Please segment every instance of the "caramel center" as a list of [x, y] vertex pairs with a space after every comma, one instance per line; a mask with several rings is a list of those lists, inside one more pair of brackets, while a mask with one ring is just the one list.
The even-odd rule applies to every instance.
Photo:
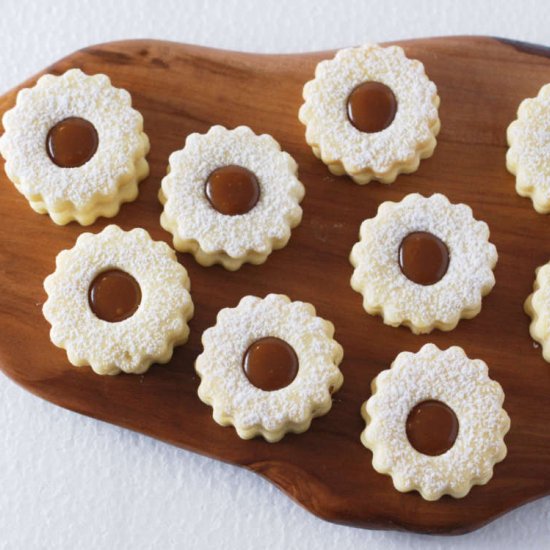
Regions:
[[251, 344], [247, 350], [243, 358], [243, 369], [249, 381], [255, 386], [265, 391], [272, 391], [277, 390], [289, 385], [294, 379], [298, 372], [299, 363], [298, 358], [293, 348], [287, 342], [275, 337], [266, 337], [258, 340]]
[[254, 173], [245, 168], [235, 165], [227, 165], [219, 168], [213, 171], [209, 176], [206, 182], [205, 191], [207, 197], [213, 207], [219, 212], [226, 215], [234, 215], [243, 214], [249, 211], [255, 206], [259, 199], [260, 193], [260, 187], [257, 179]]
[[98, 147], [98, 136], [95, 127], [87, 120], [77, 117], [70, 117], [61, 121], [51, 128], [47, 135], [46, 144], [46, 149], [51, 160], [58, 166], [68, 168], [74, 168], [83, 165], [93, 157]]
[[453, 410], [443, 403], [435, 400], [427, 400], [418, 404], [410, 411], [406, 423], [406, 431], [409, 442], [420, 453], [431, 456], [441, 455], [450, 449], [453, 445], [458, 434], [459, 426], [458, 420]]
[[402, 272], [407, 278], [416, 283], [425, 286], [434, 284], [441, 280], [446, 273], [449, 265], [450, 258], [448, 249], [444, 242], [434, 235], [428, 232], [419, 231], [408, 234], [401, 243], [399, 250], [399, 262]]
[[368, 133], [374, 133], [379, 132], [390, 126], [397, 112], [397, 101], [393, 92], [388, 86], [379, 82], [371, 81], [367, 81], [354, 88], [349, 95], [347, 101], [347, 112], [349, 120], [358, 130]]
[[141, 290], [139, 285], [135, 279], [126, 272], [116, 269], [111, 269], [96, 276], [89, 287], [88, 298], [90, 308], [97, 317], [105, 321], [112, 322], [117, 322], [122, 321], [130, 317], [135, 313], [139, 306], [141, 301]]

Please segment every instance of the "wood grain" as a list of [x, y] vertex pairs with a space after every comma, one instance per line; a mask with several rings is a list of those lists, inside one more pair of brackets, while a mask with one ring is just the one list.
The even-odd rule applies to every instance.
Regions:
[[[535, 96], [541, 85], [550, 81], [550, 52], [539, 47], [494, 39], [463, 37], [401, 42], [408, 55], [421, 60], [440, 91], [442, 128], [435, 153], [414, 175], [400, 176], [393, 185], [357, 186], [347, 178], [333, 177], [304, 143], [304, 129], [297, 118], [303, 84], [312, 77], [316, 63], [334, 52], [294, 55], [251, 55], [155, 41], [127, 41], [91, 47], [63, 59], [44, 72], [60, 73], [72, 67], [109, 74], [114, 84], [130, 91], [151, 139], [151, 176], [141, 184], [139, 199], [124, 206], [114, 221], [125, 229], [144, 226], [155, 239], [171, 240], [158, 224], [161, 207], [156, 197], [171, 152], [181, 147], [188, 133], [206, 131], [212, 124], [251, 126], [257, 133], [270, 132], [299, 163], [300, 177], [307, 189], [303, 220], [285, 249], [275, 252], [263, 266], [246, 266], [232, 274], [219, 267], [202, 268], [188, 255], [179, 255], [190, 274], [196, 311], [189, 343], [178, 349], [169, 365], [153, 367], [145, 376], [101, 377], [69, 365], [64, 351], [50, 344], [49, 326], [40, 312], [45, 296], [41, 281], [53, 270], [56, 253], [71, 246], [82, 231], [98, 231], [113, 220], [102, 219], [86, 230], [73, 223], [63, 228], [34, 213], [2, 172], [0, 176], [0, 367], [8, 376], [32, 392], [59, 405], [252, 470], [263, 475], [312, 512], [328, 520], [371, 528], [405, 529], [429, 533], [458, 533], [472, 530], [523, 503], [550, 493], [550, 368], [531, 341], [522, 304], [532, 287], [535, 268], [550, 259], [549, 217], [536, 214], [529, 201], [516, 196], [513, 177], [505, 170], [506, 129], [523, 97]], [[361, 403], [370, 396], [370, 381], [403, 350], [416, 351], [430, 340], [442, 348], [455, 344], [489, 364], [491, 376], [501, 383], [506, 394], [505, 406], [513, 422], [506, 440], [510, 452], [488, 485], [474, 488], [466, 498], [426, 502], [416, 493], [402, 494], [394, 490], [390, 478], [376, 473], [371, 466], [372, 455], [358, 441], [363, 425], [359, 412]], [[336, 337], [345, 349], [344, 384], [329, 415], [316, 420], [307, 434], [286, 436], [279, 444], [240, 440], [232, 428], [221, 428], [212, 421], [210, 408], [199, 402], [193, 362], [200, 349], [200, 336], [221, 307], [234, 306], [244, 294], [263, 295], [277, 291], [314, 304], [320, 315], [335, 322]], [[477, 218], [487, 221], [499, 253], [495, 290], [484, 300], [481, 315], [450, 332], [415, 337], [407, 328], [393, 329], [363, 311], [360, 297], [349, 285], [352, 268], [347, 259], [362, 220], [375, 214], [379, 204], [415, 192], [444, 192], [452, 201], [470, 204]], [[0, 114], [13, 106], [17, 89], [0, 98]], [[33, 85], [36, 76], [21, 86]]]

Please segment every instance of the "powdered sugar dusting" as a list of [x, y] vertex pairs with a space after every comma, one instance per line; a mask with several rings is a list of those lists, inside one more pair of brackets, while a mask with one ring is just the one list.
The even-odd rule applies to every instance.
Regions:
[[[426, 76], [423, 65], [419, 61], [408, 59], [400, 47], [394, 46], [384, 48], [377, 45], [364, 45], [359, 47], [340, 50], [332, 60], [322, 61], [317, 67], [314, 80], [308, 82], [304, 88], [305, 103], [300, 110], [300, 120], [307, 126], [306, 141], [317, 150], [325, 163], [340, 163], [348, 174], [353, 175], [367, 171], [373, 171], [375, 176], [389, 173], [399, 164], [411, 165], [419, 160], [421, 152], [431, 143], [431, 150], [435, 145], [435, 136], [439, 128], [438, 107], [439, 102], [436, 87]], [[375, 133], [361, 132], [351, 124], [347, 116], [346, 103], [350, 92], [358, 85], [368, 80], [380, 82], [391, 88], [397, 100], [398, 109], [392, 124], [382, 131]]]
[[[362, 442], [373, 451], [373, 465], [377, 471], [391, 475], [397, 489], [401, 491], [418, 490], [427, 500], [434, 500], [447, 493], [457, 497], [464, 496], [474, 484], [486, 483], [491, 477], [494, 464], [505, 458], [506, 450], [503, 438], [509, 429], [510, 419], [502, 407], [504, 394], [499, 384], [489, 378], [487, 366], [482, 360], [470, 360], [461, 348], [455, 346], [443, 351], [432, 344], [425, 344], [418, 353], [400, 353], [389, 370], [384, 371], [374, 380], [375, 393], [363, 406], [362, 412], [368, 424], [362, 435]], [[440, 456], [430, 456], [419, 453], [409, 443], [406, 433], [406, 421], [409, 413], [416, 404], [431, 399], [443, 402], [453, 410], [459, 422], [459, 431], [453, 447]]]
[[[270, 253], [275, 241], [287, 241], [290, 235], [290, 229], [300, 222], [302, 214], [299, 204], [304, 195], [304, 188], [297, 178], [297, 165], [290, 155], [280, 150], [280, 146], [271, 136], [254, 134], [250, 128], [242, 126], [232, 130], [215, 125], [204, 135], [192, 134], [188, 137], [184, 148], [170, 155], [170, 171], [161, 184], [164, 198], [163, 226], [174, 233], [176, 248], [179, 241], [190, 241], [198, 244], [202, 252], [209, 254], [221, 252], [232, 258], [243, 258], [251, 251], [264, 255]], [[212, 170], [234, 163], [248, 169], [256, 175], [260, 188], [259, 202], [248, 213], [232, 216], [224, 215], [214, 209], [207, 199], [204, 190], [205, 183]]]
[[[55, 272], [46, 278], [44, 284], [48, 297], [43, 307], [43, 313], [52, 326], [50, 336], [54, 344], [67, 350], [70, 362], [77, 366], [89, 365], [100, 374], [115, 374], [121, 371], [139, 373], [144, 372], [154, 362], [167, 362], [171, 356], [173, 345], [186, 342], [189, 330], [187, 324], [193, 313], [193, 306], [189, 292], [190, 284], [186, 270], [177, 260], [174, 251], [165, 243], [153, 241], [145, 230], [138, 228], [126, 233], [113, 224], [97, 234], [85, 233], [80, 235], [74, 247], [57, 254]], [[104, 321], [95, 316], [88, 304], [88, 290], [92, 281], [98, 274], [113, 267], [126, 272], [135, 278], [141, 289], [141, 302], [135, 314], [124, 321], [113, 323]]]
[[[143, 120], [140, 113], [131, 108], [131, 99], [128, 91], [113, 87], [108, 77], [100, 74], [89, 77], [78, 69], [71, 69], [60, 76], [46, 75], [40, 78], [34, 88], [21, 90], [17, 97], [16, 106], [4, 114], [3, 121], [5, 132], [0, 140], [0, 151], [6, 160], [6, 173], [16, 186], [28, 199], [41, 204], [48, 210], [59, 212], [67, 209], [88, 210], [97, 202], [115, 200], [119, 187], [137, 176], [136, 166], [149, 150], [149, 141], [143, 131]], [[97, 151], [89, 161], [77, 168], [65, 168], [55, 165], [48, 156], [46, 149], [46, 140], [49, 130], [59, 122], [67, 117], [80, 117], [92, 123], [97, 131], [99, 140]]]
[[[481, 298], [493, 288], [495, 281], [493, 272], [498, 256], [495, 246], [488, 241], [489, 229], [486, 223], [474, 219], [470, 208], [463, 204], [451, 204], [443, 194], [435, 194], [428, 198], [416, 193], [406, 196], [400, 203], [388, 202], [381, 204], [375, 217], [364, 221], [361, 226], [359, 242], [354, 245], [349, 259], [355, 268], [351, 281], [352, 287], [363, 295], [365, 308], [369, 313], [382, 315], [385, 323], [395, 326], [406, 323], [415, 332], [428, 332], [435, 327], [449, 330], [455, 327], [462, 315], [475, 315], [481, 306]], [[403, 274], [399, 265], [399, 248], [402, 241], [408, 234], [417, 231], [431, 232], [445, 243], [449, 251], [450, 260], [447, 272], [442, 279], [433, 285], [425, 286], [414, 283]]]
[[531, 197], [536, 210], [542, 213], [550, 212], [550, 83], [541, 88], [536, 98], [525, 99], [520, 105], [518, 112], [518, 118], [509, 126], [507, 134], [510, 147], [507, 153], [507, 167], [509, 171], [516, 175], [516, 187], [519, 195]]
[[[244, 297], [237, 307], [220, 311], [215, 325], [204, 332], [202, 338], [205, 351], [196, 360], [196, 369], [201, 378], [199, 396], [205, 402], [213, 406], [215, 419], [222, 424], [232, 423], [242, 437], [251, 437], [261, 432], [269, 440], [280, 439], [290, 426], [295, 431], [302, 431], [308, 427], [312, 417], [327, 412], [331, 405], [330, 389], [335, 390], [341, 386], [343, 379], [338, 367], [343, 355], [342, 347], [332, 338], [334, 330], [332, 324], [316, 316], [312, 305], [301, 302], [291, 302], [287, 296], [271, 294], [263, 299], [251, 296]], [[242, 369], [243, 356], [250, 345], [255, 341], [268, 335], [283, 339], [294, 348], [299, 360], [298, 374], [291, 384], [279, 390], [268, 392], [255, 387], [248, 380]]]

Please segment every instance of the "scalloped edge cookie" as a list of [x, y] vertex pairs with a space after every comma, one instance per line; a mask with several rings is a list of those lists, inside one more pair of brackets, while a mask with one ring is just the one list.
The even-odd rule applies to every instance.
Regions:
[[[510, 419], [503, 407], [504, 393], [499, 383], [489, 378], [486, 362], [469, 359], [462, 348], [455, 346], [442, 350], [430, 343], [423, 346], [417, 353], [403, 352], [398, 355], [389, 369], [381, 372], [372, 382], [372, 396], [362, 405], [361, 413], [367, 425], [361, 435], [361, 443], [373, 452], [372, 465], [377, 472], [391, 476], [395, 488], [401, 492], [418, 491], [425, 500], [436, 500], [446, 493], [458, 499], [466, 496], [474, 485], [484, 485], [492, 478], [494, 465], [504, 459], [507, 453], [504, 437], [510, 428]], [[452, 447], [442, 455], [430, 456], [420, 453], [409, 443], [406, 432], [406, 423], [409, 412], [416, 404], [433, 399], [443, 402], [455, 412], [459, 423], [458, 435]]]
[[[321, 61], [316, 67], [315, 78], [304, 86], [303, 95], [305, 102], [299, 110], [299, 119], [306, 127], [306, 139], [316, 157], [321, 159], [335, 175], [349, 175], [357, 184], [365, 184], [373, 180], [391, 184], [400, 173], [411, 173], [418, 169], [420, 160], [431, 156], [436, 146], [436, 138], [441, 126], [438, 114], [440, 101], [435, 84], [429, 80], [420, 61], [407, 58], [402, 48], [396, 46], [382, 47], [373, 43], [357, 47], [339, 50], [333, 59]], [[378, 81], [390, 87], [397, 100], [398, 108], [393, 122], [382, 131], [371, 133], [362, 132], [353, 126], [347, 117], [346, 102], [351, 91], [358, 85], [367, 81]]]
[[[195, 369], [201, 380], [198, 390], [199, 399], [213, 408], [213, 419], [222, 426], [233, 425], [240, 438], [247, 439], [260, 435], [270, 442], [279, 441], [287, 432], [300, 433], [308, 429], [313, 418], [327, 413], [332, 407], [332, 394], [340, 388], [344, 378], [338, 367], [343, 357], [343, 348], [333, 339], [334, 327], [332, 323], [316, 316], [315, 308], [310, 304], [291, 300], [285, 295], [268, 294], [264, 299], [253, 296], [244, 296], [235, 308], [225, 308], [218, 313], [216, 324], [203, 333], [202, 340], [204, 351], [196, 358]], [[293, 381], [287, 386], [275, 391], [264, 391], [254, 386], [245, 375], [242, 365], [243, 355], [253, 342], [268, 335], [281, 338], [293, 347], [299, 359], [298, 373]]]
[[[188, 322], [193, 315], [194, 307], [189, 293], [190, 283], [187, 271], [177, 260], [175, 253], [166, 243], [152, 240], [146, 230], [139, 228], [126, 232], [115, 225], [109, 225], [99, 233], [81, 233], [72, 249], [62, 250], [56, 257], [56, 270], [43, 281], [48, 298], [43, 306], [43, 315], [51, 325], [50, 338], [54, 345], [66, 350], [69, 362], [76, 367], [89, 365], [97, 374], [112, 375], [121, 372], [143, 374], [153, 363], [167, 363], [172, 356], [174, 346], [186, 343], [189, 333]], [[119, 322], [108, 322], [98, 318], [89, 306], [88, 293], [90, 285], [97, 275], [113, 268], [126, 272], [136, 280], [141, 290], [141, 302], [137, 310], [131, 317]]]

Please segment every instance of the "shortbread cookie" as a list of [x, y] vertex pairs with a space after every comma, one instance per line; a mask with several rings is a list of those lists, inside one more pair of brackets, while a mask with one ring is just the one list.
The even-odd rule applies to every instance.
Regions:
[[486, 223], [474, 219], [470, 208], [463, 204], [451, 204], [444, 195], [435, 194], [428, 198], [415, 193], [407, 196], [399, 203], [385, 202], [380, 205], [376, 217], [363, 221], [360, 231], [360, 240], [352, 249], [350, 260], [355, 269], [351, 279], [352, 288], [363, 295], [363, 307], [370, 315], [381, 315], [385, 323], [392, 326], [406, 325], [415, 333], [427, 333], [434, 329], [453, 330], [461, 318], [470, 319], [480, 313], [482, 297], [489, 293], [495, 284], [493, 270], [497, 261], [496, 247], [488, 241], [489, 229]]
[[193, 305], [189, 292], [190, 282], [185, 268], [177, 262], [175, 253], [166, 243], [153, 241], [144, 229], [134, 229], [127, 233], [115, 225], [110, 225], [98, 234], [84, 233], [79, 236], [74, 247], [59, 253], [56, 259], [56, 271], [45, 279], [44, 285], [48, 298], [43, 307], [44, 315], [51, 325], [50, 338], [56, 346], [66, 349], [69, 361], [76, 366], [90, 365], [97, 374], [143, 373], [154, 363], [165, 363], [170, 360], [174, 347], [187, 341], [189, 329], [187, 324], [193, 313]]
[[132, 108], [130, 94], [125, 90], [113, 87], [108, 77], [101, 74], [89, 76], [78, 69], [71, 69], [60, 76], [46, 75], [41, 77], [33, 88], [21, 90], [18, 94], [15, 107], [5, 113], [2, 120], [5, 131], [0, 140], [0, 151], [6, 161], [4, 170], [18, 190], [25, 196], [34, 210], [42, 214], [47, 213], [55, 223], [62, 225], [74, 220], [83, 225], [91, 225], [99, 216], [112, 217], [118, 213], [121, 203], [135, 200], [138, 193], [138, 182], [148, 175], [149, 169], [145, 156], [149, 150], [149, 140], [143, 129], [143, 119], [140, 113]]
[[399, 46], [364, 45], [359, 47], [340, 50], [332, 60], [324, 60], [316, 66], [315, 79], [305, 85], [303, 93], [305, 101], [299, 112], [299, 119], [306, 127], [306, 140], [316, 156], [322, 160], [334, 175], [348, 174], [357, 184], [366, 184], [372, 179], [391, 184], [399, 173], [408, 173], [416, 171], [421, 160], [432, 155], [436, 145], [436, 137], [440, 128], [438, 108], [440, 102], [435, 84], [428, 79], [421, 62], [407, 58]]
[[202, 341], [205, 350], [197, 357], [195, 368], [201, 379], [198, 394], [201, 400], [212, 407], [214, 420], [222, 426], [233, 425], [241, 438], [248, 439], [261, 434], [268, 442], [279, 441], [287, 432], [301, 433], [309, 428], [312, 418], [326, 414], [332, 406], [331, 394], [340, 388], [344, 380], [338, 366], [343, 356], [342, 347], [333, 339], [334, 329], [332, 323], [317, 317], [313, 305], [301, 302], [291, 302], [287, 296], [271, 294], [263, 299], [251, 296], [244, 297], [236, 308], [223, 309], [218, 313], [216, 325], [203, 332]]
[[524, 306], [525, 312], [531, 317], [530, 332], [532, 338], [542, 346], [542, 353], [545, 360], [550, 363], [550, 262], [536, 269], [536, 276], [533, 288], [533, 292], [526, 300]]
[[516, 190], [519, 195], [525, 197], [530, 197], [536, 211], [544, 214], [550, 212], [550, 164], [549, 160], [550, 150], [550, 83], [541, 88], [536, 98], [529, 98], [522, 101], [518, 110], [518, 118], [508, 126], [507, 135], [509, 147], [506, 157], [506, 165], [508, 170], [516, 176]]
[[454, 346], [444, 351], [432, 344], [425, 344], [418, 353], [403, 352], [398, 355], [389, 369], [381, 372], [372, 382], [372, 396], [362, 405], [361, 412], [368, 426], [361, 434], [361, 442], [373, 452], [373, 468], [380, 473], [390, 475], [397, 490], [403, 492], [418, 490], [425, 500], [437, 500], [445, 493], [457, 498], [466, 496], [473, 485], [485, 485], [493, 476], [493, 466], [505, 458], [507, 451], [503, 438], [510, 428], [510, 418], [502, 407], [504, 394], [500, 385], [489, 378], [487, 365], [483, 361], [469, 359], [462, 348]]
[[290, 155], [281, 151], [278, 143], [269, 135], [256, 136], [250, 128], [242, 126], [232, 130], [215, 125], [205, 134], [192, 134], [187, 137], [185, 147], [170, 156], [169, 172], [162, 182], [159, 198], [164, 205], [161, 221], [161, 226], [173, 235], [174, 247], [179, 251], [192, 253], [197, 261], [206, 267], [219, 262], [228, 270], [236, 270], [245, 262], [259, 264], [264, 262], [272, 250], [284, 247], [290, 238], [291, 229], [300, 223], [303, 214], [299, 204], [304, 195], [304, 187], [297, 178], [297, 165]]

